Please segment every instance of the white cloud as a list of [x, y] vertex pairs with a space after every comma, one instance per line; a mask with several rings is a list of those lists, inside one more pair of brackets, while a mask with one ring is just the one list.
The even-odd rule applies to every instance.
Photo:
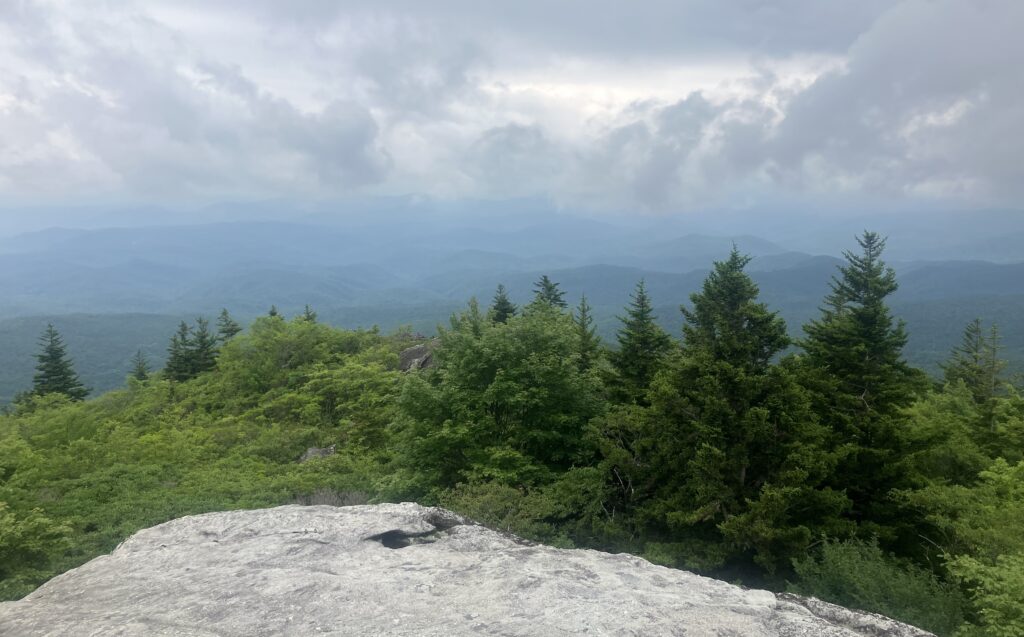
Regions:
[[325, 198], [355, 194], [424, 193], [447, 198], [537, 196], [575, 205], [662, 210], [748, 205], [756, 197], [838, 199], [864, 196], [927, 202], [1016, 203], [1024, 192], [1020, 70], [1024, 49], [1013, 29], [1024, 21], [1024, 5], [1014, 0], [966, 0], [722, 2], [516, 2], [501, 6], [467, 0], [368, 2], [183, 0], [134, 4], [10, 1], [0, 5], [0, 195], [9, 200], [73, 200], [82, 196], [155, 201], [264, 197]]

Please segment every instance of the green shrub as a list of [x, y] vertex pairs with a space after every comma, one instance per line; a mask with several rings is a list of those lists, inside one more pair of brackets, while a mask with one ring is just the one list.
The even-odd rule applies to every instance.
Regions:
[[963, 621], [963, 598], [957, 587], [941, 580], [929, 571], [885, 554], [874, 541], [849, 540], [845, 541], [826, 541], [811, 555], [793, 562], [799, 580], [788, 588], [791, 592], [815, 597], [847, 607], [881, 614], [931, 631], [941, 635], [951, 635]]

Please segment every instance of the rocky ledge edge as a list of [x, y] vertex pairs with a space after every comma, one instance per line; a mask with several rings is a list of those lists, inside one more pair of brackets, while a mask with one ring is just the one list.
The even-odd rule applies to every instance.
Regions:
[[811, 598], [747, 589], [684, 571], [658, 566], [631, 555], [550, 548], [484, 527], [446, 510], [407, 503], [343, 507], [291, 505], [268, 509], [211, 513], [181, 518], [135, 533], [113, 552], [55, 578], [20, 601], [0, 603], [0, 635], [150, 636], [377, 635], [457, 636], [462, 635], [630, 635], [828, 637], [922, 637], [932, 634], [875, 614], [850, 610]]

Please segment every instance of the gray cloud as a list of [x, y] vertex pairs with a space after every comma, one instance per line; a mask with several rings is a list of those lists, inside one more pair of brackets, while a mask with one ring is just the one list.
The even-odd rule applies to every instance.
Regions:
[[63, 184], [70, 191], [93, 188], [153, 197], [266, 195], [281, 191], [334, 192], [383, 179], [389, 166], [386, 152], [377, 146], [378, 126], [366, 106], [352, 102], [333, 101], [316, 112], [303, 112], [290, 102], [263, 91], [238, 66], [207, 59], [187, 46], [177, 34], [140, 16], [106, 16], [69, 23], [40, 9], [18, 13], [20, 23], [8, 24], [10, 33], [30, 20], [38, 26], [30, 30], [21, 29], [17, 50], [34, 63], [14, 84], [22, 88], [0, 115], [0, 166], [13, 187], [58, 194]]
[[1024, 5], [1011, 1], [981, 1], [973, 2], [907, 2], [890, 11], [851, 47], [845, 71], [828, 74], [791, 99], [770, 149], [781, 178], [803, 182], [811, 178], [845, 180], [857, 188], [893, 194], [966, 195], [983, 199], [1011, 200], [1022, 195], [1024, 148], [1020, 141], [1024, 132], [1024, 84], [1020, 80], [1020, 67], [1024, 59], [1024, 42], [1017, 35], [1017, 25], [1024, 23]]
[[417, 192], [448, 197], [540, 196], [576, 205], [661, 210], [747, 205], [759, 199], [845, 201], [862, 197], [928, 205], [1015, 205], [1023, 193], [1024, 85], [1018, 80], [1024, 49], [1013, 28], [1024, 22], [1024, 5], [1014, 0], [966, 0], [722, 2], [524, 1], [497, 6], [468, 0], [371, 2], [180, 1], [91, 7], [68, 3], [13, 2], [0, 13], [0, 194], [9, 199], [67, 199], [96, 194], [128, 199], [310, 197]]

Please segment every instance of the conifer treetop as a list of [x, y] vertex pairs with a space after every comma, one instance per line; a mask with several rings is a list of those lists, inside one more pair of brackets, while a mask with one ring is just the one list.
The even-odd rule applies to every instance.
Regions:
[[535, 298], [535, 302], [545, 304], [557, 308], [563, 309], [567, 307], [567, 303], [564, 299], [564, 291], [559, 289], [559, 284], [553, 281], [545, 274], [534, 284]]
[[83, 400], [88, 393], [88, 389], [81, 383], [66, 352], [66, 347], [61, 336], [52, 324], [48, 324], [39, 340], [41, 351], [36, 356], [37, 361], [36, 370], [33, 380], [33, 393], [40, 395], [52, 393], [60, 393], [66, 395], [73, 400]]
[[700, 291], [691, 295], [692, 309], [681, 308], [685, 321], [683, 328], [685, 349], [693, 353], [701, 352], [739, 367], [766, 368], [772, 358], [790, 344], [785, 323], [776, 313], [768, 310], [766, 305], [757, 301], [759, 288], [744, 270], [752, 257], [742, 255], [735, 246], [725, 261], [715, 262]]
[[506, 287], [502, 284], [498, 284], [488, 315], [494, 323], [505, 323], [512, 317], [516, 315], [518, 307], [512, 303], [507, 294]]
[[226, 308], [223, 308], [217, 320], [218, 338], [222, 343], [227, 341], [242, 331], [241, 327], [231, 316]]

